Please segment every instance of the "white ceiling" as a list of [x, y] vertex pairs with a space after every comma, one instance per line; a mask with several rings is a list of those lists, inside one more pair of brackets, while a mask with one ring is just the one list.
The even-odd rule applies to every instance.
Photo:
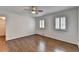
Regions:
[[20, 14], [24, 14], [24, 15], [28, 14], [35, 17], [40, 16], [41, 16], [51, 13], [56, 12], [67, 9], [72, 8], [76, 7], [74, 6], [38, 6], [38, 10], [39, 9], [43, 10], [43, 12], [41, 12], [38, 14], [32, 14], [29, 12], [24, 10], [25, 8], [28, 9], [31, 7], [27, 6], [0, 6], [0, 10], [4, 10], [4, 11], [16, 13]]

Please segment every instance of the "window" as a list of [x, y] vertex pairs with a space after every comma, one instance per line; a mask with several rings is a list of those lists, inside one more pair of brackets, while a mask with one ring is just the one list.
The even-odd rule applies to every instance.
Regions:
[[45, 28], [45, 21], [44, 20], [40, 20], [40, 28], [43, 29]]
[[61, 29], [66, 29], [66, 18], [65, 17], [61, 17]]
[[61, 30], [65, 30], [66, 28], [66, 17], [58, 17], [56, 18], [55, 19], [55, 29]]
[[60, 24], [59, 19], [60, 18], [56, 18], [55, 23], [55, 28], [58, 29], [59, 29], [59, 22]]

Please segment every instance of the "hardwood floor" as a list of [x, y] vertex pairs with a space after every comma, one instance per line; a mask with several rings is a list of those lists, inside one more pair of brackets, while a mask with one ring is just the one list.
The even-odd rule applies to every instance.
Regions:
[[0, 52], [4, 52], [8, 50], [5, 42], [5, 36], [0, 36]]
[[72, 44], [61, 41], [50, 38], [44, 36], [38, 35], [31, 35], [31, 36], [19, 38], [12, 40], [7, 41], [6, 44], [8, 48], [8, 51], [11, 52], [46, 52], [44, 51], [49, 52], [79, 52], [79, 47], [78, 49], [77, 45]]

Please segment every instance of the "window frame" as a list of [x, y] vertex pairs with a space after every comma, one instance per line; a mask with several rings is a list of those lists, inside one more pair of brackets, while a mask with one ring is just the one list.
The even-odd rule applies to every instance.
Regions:
[[[55, 17], [54, 20], [54, 29], [57, 30], [66, 30], [67, 28], [67, 18], [64, 16], [57, 16], [59, 17]], [[61, 29], [61, 18], [64, 17], [65, 17], [65, 29]], [[56, 18], [59, 18], [59, 29], [56, 28]]]
[[[39, 29], [45, 29], [45, 19], [41, 19], [39, 20]], [[41, 21], [44, 21], [43, 23]], [[42, 26], [42, 24], [44, 25]], [[41, 22], [41, 23], [40, 23]], [[41, 25], [41, 26], [40, 26]]]

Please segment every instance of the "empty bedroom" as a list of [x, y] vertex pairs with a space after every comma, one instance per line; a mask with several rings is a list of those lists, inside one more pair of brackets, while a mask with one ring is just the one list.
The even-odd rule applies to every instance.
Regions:
[[[79, 34], [79, 7], [73, 6], [0, 6], [0, 50], [2, 53], [2, 51], [11, 52], [79, 52], [79, 36], [78, 38]], [[2, 25], [1, 21], [4, 21], [4, 27], [5, 28], [1, 29]], [[1, 38], [2, 37], [4, 37], [4, 39]], [[2, 32], [3, 31], [5, 32]]]

